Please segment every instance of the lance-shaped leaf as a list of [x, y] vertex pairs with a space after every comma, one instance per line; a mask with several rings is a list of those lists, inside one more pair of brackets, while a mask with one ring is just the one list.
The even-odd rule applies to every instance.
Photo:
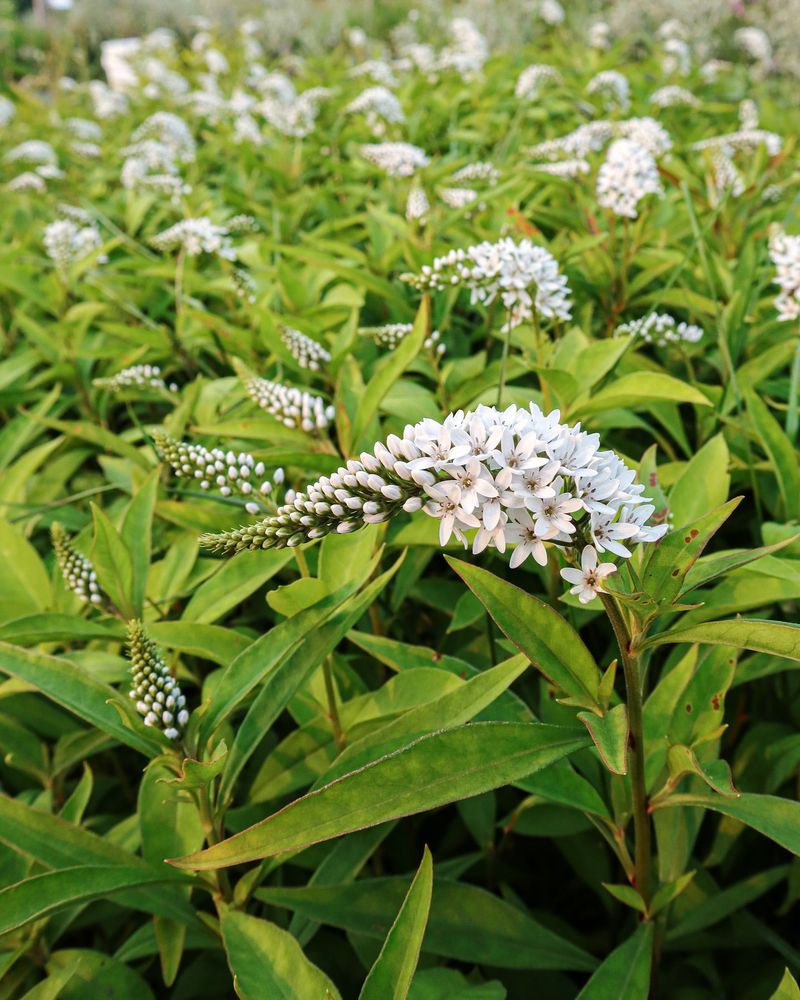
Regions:
[[704, 643], [742, 648], [788, 658], [794, 660], [800, 660], [800, 626], [788, 623], [763, 620], [731, 619], [733, 620], [705, 622], [690, 626], [672, 629], [653, 636], [645, 642], [644, 646], [654, 646], [670, 643]]
[[[422, 948], [423, 953], [475, 964], [527, 970], [591, 970], [598, 964], [586, 951], [528, 915], [517, 903], [513, 904], [477, 886], [437, 877], [434, 881], [429, 917]], [[286, 907], [313, 920], [377, 939], [385, 937], [405, 894], [408, 883], [406, 877], [360, 879], [348, 884], [332, 886], [272, 887], [256, 890], [256, 898], [274, 905]]]
[[775, 796], [752, 793], [742, 793], [737, 797], [725, 797], [716, 795], [691, 794], [670, 796], [658, 807], [695, 806], [710, 809], [736, 819], [773, 840], [796, 855], [800, 855], [800, 802]]
[[479, 567], [448, 557], [448, 562], [475, 594], [503, 632], [553, 684], [566, 693], [577, 706], [592, 709], [597, 708], [601, 674], [590, 652], [578, 634], [558, 612], [532, 595]]
[[588, 738], [564, 727], [542, 725], [488, 722], [473, 724], [425, 736], [403, 748], [298, 799], [270, 817], [204, 851], [174, 860], [175, 865], [191, 869], [214, 869], [271, 856], [324, 841], [340, 835], [453, 802], [515, 781], [587, 745]]
[[417, 965], [430, 909], [432, 891], [433, 869], [430, 851], [425, 847], [422, 861], [377, 959], [371, 969], [361, 991], [359, 1000], [406, 1000]]
[[200, 730], [201, 743], [205, 743], [219, 726], [263, 679], [275, 665], [292, 652], [296, 645], [304, 639], [308, 632], [320, 626], [357, 588], [358, 584], [351, 582], [295, 616], [282, 622], [251, 644], [233, 660], [225, 672], [216, 690], [214, 699], [202, 719]]
[[126, 619], [135, 617], [136, 610], [133, 598], [133, 563], [130, 551], [118, 532], [105, 513], [92, 503], [92, 510], [94, 522], [94, 534], [90, 557], [101, 588]]
[[692, 749], [683, 745], [672, 745], [667, 752], [667, 764], [671, 781], [675, 783], [686, 774], [693, 774], [700, 778], [711, 788], [718, 793], [725, 796], [735, 796], [739, 794], [733, 783], [730, 768], [725, 760], [717, 760], [706, 763], [701, 763]]
[[668, 401], [681, 403], [685, 402], [703, 406], [711, 405], [709, 398], [685, 381], [660, 372], [634, 372], [622, 376], [581, 402], [569, 412], [570, 420], [582, 419], [591, 414], [600, 413], [618, 407], [629, 409], [643, 408], [655, 403]]
[[796, 518], [800, 512], [800, 469], [795, 448], [788, 436], [757, 393], [753, 392], [747, 394], [747, 409], [757, 434], [775, 472], [787, 520]]
[[690, 570], [685, 579], [685, 587], [681, 597], [693, 590], [733, 570], [757, 561], [793, 544], [800, 538], [800, 534], [793, 534], [775, 543], [752, 549], [743, 549], [714, 553], [699, 560]]
[[175, 882], [175, 873], [165, 869], [163, 873], [153, 873], [141, 867], [99, 866], [84, 865], [40, 874], [0, 890], [0, 935], [4, 934], [71, 906], [137, 888], [159, 883]]
[[[115, 690], [72, 661], [0, 642], [0, 671], [32, 685], [45, 696], [116, 739], [147, 756], [151, 757], [163, 750], [163, 743], [144, 727], [129, 704]], [[124, 713], [127, 722], [123, 723], [120, 713]]]
[[627, 774], [627, 766], [629, 727], [627, 712], [624, 704], [619, 704], [601, 716], [588, 712], [578, 713], [578, 718], [586, 727], [606, 767], [614, 774], [623, 775]]
[[651, 972], [653, 923], [643, 923], [631, 937], [611, 953], [594, 973], [586, 985], [579, 994], [576, 1000], [648, 1000]]
[[311, 998], [322, 1000], [341, 1000], [339, 991], [327, 976], [307, 959], [295, 938], [291, 934], [266, 920], [231, 910], [221, 914], [220, 926], [237, 996], [243, 1000], [265, 1000], [269, 998], [292, 1000]]
[[130, 554], [132, 573], [131, 595], [134, 614], [139, 617], [143, 614], [145, 594], [150, 563], [153, 514], [157, 497], [160, 472], [160, 468], [153, 468], [135, 494], [126, 512], [121, 531], [121, 539]]
[[659, 605], [665, 605], [674, 601], [681, 591], [686, 575], [692, 568], [709, 541], [740, 503], [742, 498], [738, 497], [718, 507], [684, 527], [670, 531], [652, 550], [641, 576], [643, 591]]

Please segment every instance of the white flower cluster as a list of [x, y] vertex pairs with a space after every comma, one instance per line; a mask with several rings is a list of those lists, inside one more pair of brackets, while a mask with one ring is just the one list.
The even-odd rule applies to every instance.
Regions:
[[645, 317], [619, 325], [614, 332], [614, 337], [636, 337], [647, 343], [652, 343], [658, 346], [662, 347], [672, 343], [696, 343], [700, 341], [703, 335], [702, 327], [682, 321], [677, 321], [669, 314], [650, 313]]
[[589, 47], [602, 51], [611, 47], [611, 29], [609, 25], [606, 21], [599, 20], [591, 23], [588, 30], [587, 40]]
[[330, 91], [324, 87], [310, 88], [297, 96], [292, 85], [288, 80], [291, 91], [282, 91], [274, 90], [266, 95], [256, 107], [270, 125], [283, 135], [296, 138], [302, 138], [310, 134], [314, 129], [321, 101], [330, 95]]
[[376, 85], [366, 89], [345, 107], [345, 113], [364, 115], [368, 126], [377, 134], [382, 134], [386, 123], [395, 124], [405, 122], [405, 115], [398, 99], [392, 92], [382, 85]]
[[95, 120], [77, 117], [71, 117], [66, 120], [64, 124], [67, 131], [76, 139], [88, 141], [98, 141], [102, 139], [103, 133], [101, 126]]
[[[102, 246], [101, 234], [96, 224], [84, 213], [79, 210], [74, 210], [68, 213], [70, 217], [61, 218], [47, 225], [44, 231], [43, 241], [47, 253], [61, 274], [65, 275], [73, 264], [81, 260]], [[103, 256], [98, 258], [99, 264], [107, 259]]]
[[545, 64], [535, 64], [527, 67], [522, 71], [515, 85], [515, 97], [520, 100], [533, 99], [539, 95], [542, 85], [548, 83], [555, 83], [560, 82], [562, 78], [560, 73], [555, 67]]
[[772, 63], [773, 51], [771, 41], [763, 29], [753, 26], [748, 26], [737, 29], [734, 35], [734, 42], [754, 60], [768, 67]]
[[745, 189], [745, 183], [743, 178], [734, 163], [730, 148], [725, 146], [712, 147], [710, 152], [716, 190], [718, 196], [728, 192], [735, 197], [739, 197]]
[[79, 597], [81, 601], [97, 606], [103, 604], [103, 596], [98, 584], [95, 570], [90, 560], [75, 550], [62, 526], [56, 522], [51, 526], [51, 537], [54, 551], [66, 586]]
[[363, 62], [353, 67], [349, 72], [349, 76], [354, 78], [366, 76], [385, 87], [396, 87], [398, 82], [393, 69], [391, 65], [383, 60], [370, 59]]
[[423, 188], [419, 186], [413, 186], [410, 190], [407, 198], [405, 215], [409, 222], [417, 221], [424, 223], [430, 210], [430, 202]]
[[58, 161], [57, 154], [49, 142], [42, 140], [32, 139], [23, 142], [14, 147], [5, 154], [4, 159], [9, 162], [23, 162], [56, 166]]
[[34, 192], [41, 193], [47, 190], [46, 182], [38, 173], [31, 171], [25, 171], [12, 179], [6, 186], [9, 191], [20, 192]]
[[539, 0], [537, 14], [547, 25], [554, 26], [564, 23], [566, 15], [564, 8], [558, 0]]
[[[474, 189], [461, 187], [456, 188], [450, 187], [438, 188], [439, 198], [449, 207], [458, 210], [462, 210], [475, 204], [478, 200], [478, 194]], [[484, 207], [481, 204], [477, 207]]]
[[716, 82], [720, 74], [728, 71], [733, 68], [733, 64], [725, 60], [717, 59], [712, 59], [705, 62], [700, 68], [701, 75], [706, 83], [712, 83]]
[[[413, 329], [413, 323], [391, 323], [375, 327], [365, 327], [360, 329], [360, 334], [373, 339], [375, 343], [390, 350], [394, 350], [399, 344]], [[441, 358], [446, 352], [446, 346], [441, 341], [441, 334], [439, 330], [433, 330], [423, 343], [423, 347], [430, 352], [432, 361]]]
[[94, 378], [92, 383], [95, 387], [107, 389], [113, 392], [119, 392], [129, 388], [140, 389], [153, 389], [164, 392], [177, 392], [177, 386], [173, 383], [167, 386], [161, 374], [161, 366], [145, 363], [128, 367], [109, 377]]
[[264, 462], [256, 461], [252, 453], [224, 451], [220, 448], [209, 449], [202, 445], [180, 441], [163, 432], [155, 432], [154, 443], [160, 458], [170, 464], [176, 476], [193, 479], [203, 491], [216, 490], [224, 497], [236, 496], [245, 500], [245, 510], [254, 515], [262, 513], [272, 505], [265, 503], [275, 487], [284, 481], [283, 469], [277, 469], [271, 478], [267, 476]]
[[489, 305], [498, 298], [509, 312], [509, 322], [513, 326], [533, 318], [534, 311], [543, 318], [570, 319], [570, 291], [554, 257], [544, 248], [526, 239], [518, 243], [507, 237], [495, 243], [487, 241], [467, 249], [454, 249], [444, 256], [435, 258], [432, 265], [425, 265], [419, 275], [404, 274], [401, 278], [420, 290], [440, 291], [448, 287], [461, 286], [471, 289], [471, 303]]
[[489, 55], [489, 49], [486, 39], [472, 21], [465, 17], [456, 17], [451, 21], [450, 28], [451, 41], [449, 45], [442, 49], [436, 62], [436, 69], [441, 70], [453, 69], [465, 79], [473, 78], [480, 73]]
[[684, 106], [695, 108], [699, 108], [701, 103], [697, 97], [685, 88], [678, 85], [667, 85], [656, 90], [649, 99], [651, 104], [663, 108], [667, 107]]
[[559, 410], [545, 415], [533, 402], [527, 410], [512, 405], [503, 411], [482, 405], [472, 412], [457, 411], [441, 422], [428, 418], [405, 428], [402, 438], [394, 435], [329, 476], [323, 477], [261, 522], [200, 539], [207, 546], [227, 551], [300, 545], [333, 532], [349, 533], [366, 524], [383, 522], [403, 510], [410, 512], [421, 510], [440, 521], [439, 544], [446, 545], [452, 535], [467, 545], [465, 532], [474, 528], [473, 552], [493, 546], [503, 553], [508, 545], [515, 546], [509, 562], [512, 569], [531, 557], [541, 565], [547, 565], [547, 542], [576, 552], [588, 547], [628, 559], [631, 545], [658, 540], [667, 530], [667, 525], [649, 523], [655, 509], [644, 496], [644, 486], [635, 483], [635, 473], [612, 451], [600, 451], [599, 436], [560, 422]]
[[193, 162], [196, 156], [196, 144], [190, 129], [184, 120], [174, 113], [163, 111], [159, 111], [148, 117], [135, 131], [131, 137], [134, 144], [148, 140], [154, 140], [171, 150], [176, 160], [183, 162]]
[[740, 102], [738, 110], [740, 125], [742, 130], [746, 131], [750, 131], [758, 129], [760, 120], [759, 110], [755, 101], [751, 99], [745, 99]]
[[600, 151], [614, 135], [614, 123], [602, 120], [598, 120], [583, 124], [564, 136], [550, 139], [531, 147], [527, 147], [524, 151], [535, 159], [557, 160], [562, 157], [584, 159], [591, 153]]
[[213, 223], [206, 217], [192, 219], [185, 219], [168, 228], [150, 239], [150, 244], [159, 251], [168, 251], [182, 247], [190, 257], [206, 253], [216, 254], [224, 259], [233, 260], [237, 257], [231, 241], [229, 227]]
[[492, 187], [496, 185], [500, 176], [500, 172], [492, 163], [485, 161], [475, 161], [474, 163], [468, 164], [461, 168], [452, 175], [451, 180], [457, 184], [472, 183], [481, 183]]
[[588, 94], [593, 95], [597, 94], [603, 99], [607, 107], [617, 109], [623, 112], [627, 111], [630, 106], [630, 86], [626, 77], [621, 73], [615, 70], [606, 70], [595, 75], [588, 83], [586, 89]]
[[90, 98], [92, 102], [95, 115], [99, 120], [106, 120], [115, 118], [127, 113], [129, 105], [128, 99], [123, 93], [115, 91], [102, 80], [91, 80], [88, 86]]
[[420, 148], [407, 142], [385, 142], [383, 143], [362, 145], [360, 149], [361, 156], [370, 163], [386, 172], [389, 176], [404, 177], [410, 177], [419, 169], [427, 166], [430, 161], [428, 155]]
[[320, 432], [325, 430], [335, 418], [335, 408], [320, 397], [300, 389], [283, 385], [257, 376], [235, 359], [234, 367], [248, 395], [257, 406], [279, 419], [286, 426], [292, 428], [298, 427], [307, 432]]
[[619, 137], [629, 139], [635, 142], [655, 157], [668, 152], [672, 146], [672, 141], [669, 134], [660, 123], [651, 117], [646, 116], [637, 118], [632, 118], [616, 123], [615, 132]]
[[121, 170], [121, 182], [125, 188], [133, 190], [149, 189], [166, 194], [174, 201], [191, 192], [191, 186], [180, 177], [180, 165], [193, 162], [196, 155], [195, 141], [186, 123], [176, 115], [168, 112], [157, 112], [149, 117], [133, 134], [133, 142], [121, 151], [126, 157]]
[[770, 233], [769, 246], [770, 257], [776, 268], [774, 283], [779, 286], [780, 292], [775, 300], [775, 306], [778, 312], [778, 319], [782, 321], [797, 320], [800, 316], [800, 235], [788, 235], [781, 227], [775, 226]]
[[681, 38], [673, 37], [664, 39], [663, 44], [664, 56], [662, 60], [662, 72], [668, 76], [677, 72], [683, 75], [688, 74], [691, 68], [691, 50], [687, 42]]
[[636, 218], [638, 214], [638, 204], [646, 195], [653, 194], [661, 196], [663, 192], [655, 159], [646, 149], [629, 139], [618, 139], [610, 146], [605, 160], [599, 169], [596, 188], [598, 204], [609, 209], [616, 215], [628, 218]]
[[773, 132], [760, 129], [748, 129], [700, 140], [694, 143], [690, 148], [695, 150], [712, 149], [719, 147], [727, 147], [730, 152], [741, 149], [753, 149], [763, 144], [769, 156], [775, 156], [779, 154], [783, 145], [782, 137]]
[[9, 98], [4, 95], [0, 95], [0, 127], [4, 127], [10, 123], [14, 118], [16, 114], [16, 108], [14, 104]]
[[131, 661], [132, 685], [129, 694], [146, 726], [160, 729], [169, 740], [177, 740], [190, 719], [186, 705], [186, 699], [167, 665], [158, 653], [155, 645], [146, 633], [143, 624], [139, 621], [129, 622], [128, 631], [129, 657]]
[[590, 170], [590, 165], [588, 161], [584, 159], [568, 159], [554, 162], [540, 163], [533, 164], [535, 170], [555, 176], [566, 178], [574, 178], [579, 176], [588, 174]]
[[314, 339], [291, 327], [285, 326], [281, 330], [281, 339], [297, 363], [300, 368], [319, 371], [331, 361], [331, 354]]

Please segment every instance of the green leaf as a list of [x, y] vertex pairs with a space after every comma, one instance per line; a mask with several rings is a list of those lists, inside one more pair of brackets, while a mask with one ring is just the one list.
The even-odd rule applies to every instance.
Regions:
[[489, 722], [477, 723], [425, 736], [405, 747], [296, 800], [276, 814], [202, 852], [172, 861], [180, 867], [205, 870], [224, 867], [297, 849], [386, 821], [421, 812], [513, 782], [587, 745], [588, 740], [571, 729], [547, 725]]
[[685, 909], [677, 920], [670, 925], [666, 939], [671, 940], [687, 935], [694, 935], [744, 908], [784, 880], [789, 872], [789, 866], [783, 865], [760, 872], [732, 885], [722, 889], [713, 886], [702, 900], [692, 899], [690, 908]]
[[568, 695], [574, 704], [590, 709], [597, 708], [601, 674], [590, 652], [578, 634], [558, 612], [532, 595], [481, 568], [446, 556], [448, 562], [474, 593], [500, 628], [509, 638], [553, 684]]
[[683, 381], [666, 374], [658, 372], [632, 372], [617, 379], [571, 409], [568, 415], [571, 421], [620, 407], [629, 410], [646, 407], [651, 403], [668, 401], [682, 403], [691, 403], [703, 406], [711, 406], [710, 400], [699, 390]]
[[142, 617], [144, 610], [144, 602], [150, 563], [153, 514], [157, 497], [160, 473], [160, 468], [155, 468], [150, 472], [134, 495], [125, 514], [122, 526], [121, 539], [130, 555], [132, 564], [132, 585], [131, 590], [132, 604], [135, 616]]
[[769, 795], [742, 792], [737, 798], [697, 794], [673, 795], [664, 800], [663, 807], [694, 806], [710, 809], [737, 820], [768, 837], [796, 855], [800, 855], [800, 802]]
[[683, 527], [675, 527], [653, 547], [641, 576], [643, 591], [658, 605], [665, 605], [675, 601], [681, 590], [686, 577], [710, 540], [743, 499], [739, 497], [705, 514], [697, 520]]
[[581, 712], [576, 716], [586, 727], [604, 764], [612, 774], [623, 775], [627, 774], [627, 765], [629, 730], [627, 711], [624, 704], [619, 704], [601, 716], [588, 712]]
[[364, 445], [362, 438], [386, 394], [419, 352], [427, 333], [430, 321], [430, 304], [429, 297], [424, 295], [412, 329], [369, 380], [366, 388], [359, 401], [352, 432], [353, 452], [358, 453]]
[[579, 994], [577, 1000], [642, 1000], [647, 1000], [649, 995], [652, 957], [653, 924], [649, 922], [640, 925], [634, 935], [612, 952], [602, 963]]
[[90, 557], [97, 574], [99, 585], [126, 619], [131, 619], [137, 614], [133, 599], [133, 564], [130, 552], [117, 530], [102, 510], [94, 504], [91, 504], [94, 524], [94, 535]]
[[618, 884], [605, 882], [601, 884], [608, 892], [612, 896], [620, 902], [643, 914], [646, 914], [646, 905], [641, 895], [633, 886], [626, 884]]
[[262, 551], [243, 551], [235, 558], [221, 562], [218, 571], [196, 589], [181, 616], [182, 620], [201, 623], [214, 623], [242, 602], [276, 574], [294, 558], [291, 548]]
[[271, 922], [229, 909], [221, 914], [220, 925], [237, 996], [244, 1000], [309, 1000], [341, 1000], [339, 991], [327, 976], [307, 959], [295, 938]]
[[[115, 690], [72, 661], [0, 642], [0, 672], [30, 684], [47, 697], [124, 744], [150, 757], [162, 751], [163, 743], [144, 727], [127, 699], [123, 699]], [[124, 713], [129, 725], [121, 721], [120, 712]]]
[[800, 626], [788, 623], [762, 620], [732, 619], [734, 620], [705, 622], [686, 627], [680, 627], [654, 635], [642, 645], [650, 647], [670, 643], [707, 643], [717, 645], [724, 645], [782, 656], [796, 661], [800, 660]]
[[58, 642], [87, 641], [98, 639], [118, 641], [124, 637], [124, 627], [118, 621], [100, 622], [94, 619], [84, 619], [74, 615], [55, 613], [41, 613], [18, 618], [0, 627], [0, 640], [21, 645], [37, 645], [41, 643]]
[[[423, 952], [468, 963], [527, 970], [592, 970], [597, 963], [586, 951], [528, 915], [518, 903], [512, 904], [476, 886], [437, 877], [434, 882], [428, 923], [423, 943]], [[284, 906], [313, 920], [380, 940], [386, 936], [407, 890], [408, 878], [390, 877], [360, 880], [339, 886], [273, 887], [256, 890], [255, 897], [273, 905]]]
[[309, 631], [319, 627], [357, 588], [357, 584], [351, 582], [304, 611], [276, 626], [247, 647], [227, 668], [215, 692], [214, 698], [201, 722], [200, 739], [203, 745], [244, 699], [284, 657], [288, 656]]
[[674, 524], [686, 525], [727, 501], [730, 481], [728, 469], [730, 459], [727, 445], [723, 434], [718, 434], [705, 443], [690, 460], [670, 491], [668, 501]]
[[753, 549], [746, 549], [718, 552], [702, 558], [691, 568], [685, 579], [685, 588], [681, 597], [721, 576], [735, 569], [748, 565], [785, 548], [792, 546], [800, 538], [800, 534], [793, 534], [786, 538], [771, 544]]
[[725, 761], [719, 760], [708, 763], [701, 763], [691, 748], [681, 745], [673, 745], [667, 751], [667, 765], [671, 779], [676, 781], [686, 774], [694, 774], [720, 795], [735, 796], [739, 794], [733, 783], [730, 768]]
[[755, 392], [747, 394], [747, 410], [763, 447], [775, 472], [786, 518], [792, 519], [800, 516], [800, 466], [794, 446], [767, 406]]
[[429, 849], [425, 847], [422, 861], [377, 959], [371, 969], [360, 993], [360, 1000], [406, 1000], [417, 965], [430, 909], [433, 879], [433, 867]]
[[0, 935], [4, 934], [76, 904], [152, 884], [175, 882], [175, 873], [165, 869], [164, 873], [154, 874], [140, 867], [102, 866], [83, 865], [78, 867], [62, 869], [37, 875], [0, 890]]
[[0, 580], [0, 618], [4, 621], [44, 609], [48, 605], [50, 597], [50, 579], [44, 566], [36, 551], [20, 530], [4, 520], [0, 520], [0, 560], [3, 570]]
[[151, 636], [158, 644], [197, 656], [226, 667], [253, 645], [251, 638], [233, 630], [217, 625], [195, 622], [173, 621], [161, 621], [147, 625]]
[[800, 1000], [800, 987], [795, 979], [787, 968], [775, 992], [771, 995], [770, 1000]]
[[654, 894], [649, 909], [649, 915], [654, 916], [667, 906], [683, 892], [693, 880], [696, 872], [693, 870], [683, 874], [677, 879], [672, 882], [662, 885], [658, 889]]

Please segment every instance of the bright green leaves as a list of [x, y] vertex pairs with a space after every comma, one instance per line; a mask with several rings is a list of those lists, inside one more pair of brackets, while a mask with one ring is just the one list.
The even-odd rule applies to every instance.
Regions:
[[555, 686], [569, 699], [569, 703], [584, 708], [593, 709], [598, 706], [601, 675], [592, 655], [578, 634], [560, 614], [534, 596], [503, 580], [482, 568], [448, 557], [448, 562], [475, 594], [497, 624], [508, 637]]
[[711, 402], [703, 392], [685, 382], [664, 373], [656, 372], [636, 372], [621, 376], [596, 392], [587, 399], [578, 403], [569, 413], [569, 420], [583, 419], [588, 416], [619, 407], [630, 409], [646, 408], [652, 404], [665, 402], [690, 403], [702, 406], [710, 406]]
[[101, 591], [107, 594], [113, 604], [127, 620], [133, 618], [137, 615], [133, 597], [133, 561], [128, 547], [106, 514], [97, 505], [92, 505], [94, 525], [94, 536], [90, 554], [90, 558], [96, 572]]
[[341, 1000], [339, 991], [325, 974], [308, 960], [294, 937], [271, 922], [229, 909], [221, 914], [220, 925], [237, 995], [242, 1000], [263, 1000], [267, 997], [277, 1000]]
[[380, 954], [372, 967], [360, 993], [359, 1000], [406, 1000], [417, 964], [430, 909], [433, 879], [433, 867], [430, 853], [426, 846], [422, 861], [395, 920], [387, 936]]
[[628, 755], [629, 727], [626, 705], [619, 704], [601, 716], [588, 712], [581, 712], [576, 716], [586, 727], [605, 766], [614, 774], [626, 775], [628, 767]]
[[265, 820], [204, 851], [172, 861], [179, 866], [194, 869], [215, 869], [295, 850], [349, 832], [434, 808], [517, 780], [564, 757], [587, 744], [587, 738], [561, 727], [532, 724], [476, 723], [422, 737], [406, 746], [299, 799]]
[[737, 498], [716, 508], [684, 527], [672, 529], [652, 550], [641, 574], [642, 588], [657, 607], [663, 607], [677, 601], [683, 587], [685, 579], [710, 540], [740, 503], [741, 498]]
[[800, 466], [795, 448], [780, 425], [766, 405], [756, 393], [749, 393], [747, 397], [747, 411], [760, 442], [774, 469], [784, 514], [787, 520], [796, 519], [800, 514]]
[[800, 661], [800, 626], [789, 623], [757, 620], [733, 619], [726, 621], [715, 621], [675, 628], [653, 636], [644, 644], [651, 647], [669, 643], [704, 643], [729, 646], [761, 652]]

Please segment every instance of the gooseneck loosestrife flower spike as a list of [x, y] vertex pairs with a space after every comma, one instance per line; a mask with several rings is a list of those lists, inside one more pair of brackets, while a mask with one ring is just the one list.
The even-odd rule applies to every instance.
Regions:
[[325, 368], [331, 361], [331, 354], [320, 344], [312, 338], [293, 328], [286, 326], [281, 329], [281, 338], [287, 349], [300, 367], [312, 371], [319, 371]]
[[[539, 565], [546, 565], [548, 544], [579, 552], [590, 545], [596, 553], [609, 552], [624, 559], [632, 556], [628, 545], [659, 540], [668, 526], [650, 523], [655, 507], [646, 500], [643, 486], [634, 482], [635, 475], [613, 451], [601, 451], [599, 436], [560, 422], [559, 410], [545, 414], [533, 402], [527, 410], [512, 405], [503, 410], [481, 405], [474, 411], [452, 413], [441, 422], [428, 418], [406, 427], [402, 438], [394, 435], [329, 476], [324, 476], [263, 521], [200, 539], [205, 546], [224, 552], [300, 545], [334, 532], [347, 534], [369, 523], [380, 523], [403, 511], [412, 513], [421, 510], [440, 521], [439, 540], [445, 546], [453, 534], [466, 546], [466, 532], [473, 530], [472, 549], [477, 553], [492, 545], [501, 552], [513, 544], [510, 566], [517, 567], [530, 555]], [[609, 570], [597, 569], [592, 578], [599, 589]]]
[[265, 379], [254, 374], [239, 359], [234, 359], [234, 368], [251, 400], [264, 411], [276, 417], [286, 426], [292, 428], [298, 427], [309, 433], [318, 433], [324, 431], [333, 422], [335, 415], [334, 407], [312, 393]]
[[236, 497], [241, 498], [248, 513], [256, 515], [276, 507], [271, 500], [275, 486], [283, 483], [283, 469], [276, 469], [271, 480], [267, 475], [264, 463], [256, 460], [252, 454], [244, 452], [223, 451], [219, 448], [209, 449], [202, 445], [180, 441], [163, 432], [157, 431], [154, 435], [154, 442], [160, 458], [169, 463], [177, 477], [191, 480], [204, 491], [218, 492], [223, 498]]
[[90, 560], [75, 549], [63, 527], [57, 522], [51, 526], [51, 538], [56, 557], [66, 586], [84, 602], [100, 607], [106, 602], [98, 583], [94, 567]]
[[146, 726], [160, 729], [168, 739], [174, 741], [180, 737], [189, 720], [189, 712], [186, 706], [186, 700], [176, 680], [140, 621], [131, 621], [128, 626], [128, 641], [131, 666], [132, 685], [129, 693], [138, 713], [142, 716]]
[[533, 318], [534, 313], [544, 318], [570, 319], [571, 313], [570, 288], [554, 257], [545, 248], [525, 239], [518, 243], [507, 237], [495, 243], [485, 242], [465, 249], [456, 249], [424, 266], [419, 275], [403, 274], [402, 279], [421, 291], [441, 291], [448, 287], [460, 286], [471, 290], [471, 303], [480, 303], [487, 306], [499, 299], [509, 312], [509, 323], [514, 326]]

